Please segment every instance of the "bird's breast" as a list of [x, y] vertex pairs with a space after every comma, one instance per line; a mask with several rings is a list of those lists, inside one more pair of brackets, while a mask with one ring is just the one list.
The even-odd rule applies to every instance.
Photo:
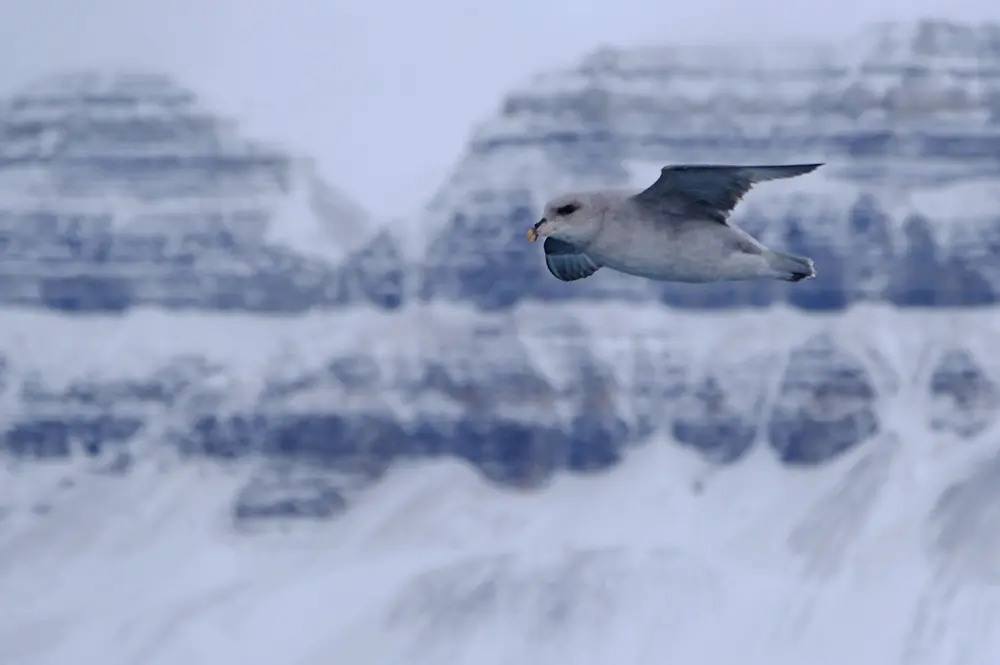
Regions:
[[601, 235], [588, 253], [607, 267], [634, 275], [661, 280], [702, 282], [717, 279], [719, 265], [723, 257], [725, 239], [721, 237], [728, 228], [724, 226], [714, 226], [708, 223], [695, 221], [675, 223], [667, 222], [652, 224], [646, 223], [619, 227]]

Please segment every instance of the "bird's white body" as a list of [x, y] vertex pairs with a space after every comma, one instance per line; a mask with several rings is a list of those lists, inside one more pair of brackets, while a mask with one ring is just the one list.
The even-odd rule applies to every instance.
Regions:
[[795, 282], [815, 276], [812, 260], [769, 249], [742, 230], [728, 223], [728, 216], [738, 201], [756, 182], [796, 176], [816, 169], [819, 163], [783, 166], [675, 166], [662, 169], [660, 178], [650, 187], [636, 194], [614, 191], [569, 193], [547, 203], [544, 217], [527, 233], [530, 241], [543, 236], [547, 269], [563, 282], [586, 278], [603, 267], [654, 280], [697, 283], [754, 279], [773, 279]]
[[627, 223], [611, 218], [585, 250], [587, 255], [601, 265], [621, 272], [655, 280], [697, 283], [776, 276], [766, 259], [766, 248], [745, 232], [733, 226], [705, 223], [698, 220], [683, 221], [675, 224], [662, 224], [653, 219], [631, 217], [634, 221]]

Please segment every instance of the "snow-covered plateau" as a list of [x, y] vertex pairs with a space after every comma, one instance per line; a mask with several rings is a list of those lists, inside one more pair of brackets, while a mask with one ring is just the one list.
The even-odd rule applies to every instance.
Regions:
[[[833, 45], [603, 48], [571, 67], [544, 72], [509, 94], [473, 132], [466, 152], [426, 209], [401, 223], [382, 224], [321, 178], [311, 160], [248, 139], [171, 77], [153, 73], [74, 72], [45, 78], [0, 102], [0, 665], [688, 665], [996, 665], [1000, 654], [1000, 27], [927, 21], [874, 27]], [[570, 285], [552, 279], [524, 233], [545, 197], [566, 187], [643, 185], [667, 162], [827, 161], [813, 175], [754, 188], [733, 219], [769, 243], [815, 257], [819, 278], [798, 284], [663, 285], [606, 272]]]

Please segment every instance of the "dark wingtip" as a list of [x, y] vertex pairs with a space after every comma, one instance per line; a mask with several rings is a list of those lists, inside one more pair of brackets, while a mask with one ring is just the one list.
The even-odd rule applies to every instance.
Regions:
[[776, 164], [748, 167], [743, 167], [752, 173], [756, 172], [756, 181], [761, 181], [800, 176], [814, 171], [825, 164], [821, 162], [819, 163]]
[[793, 164], [775, 167], [779, 173], [783, 174], [779, 177], [795, 177], [810, 173], [824, 165], [823, 163], [805, 163], [801, 164]]

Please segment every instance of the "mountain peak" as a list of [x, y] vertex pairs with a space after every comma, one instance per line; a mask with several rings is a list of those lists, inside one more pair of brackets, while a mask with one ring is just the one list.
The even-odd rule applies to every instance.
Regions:
[[[766, 287], [709, 287], [710, 296], [601, 273], [570, 287], [550, 283], [536, 251], [523, 241], [523, 228], [532, 223], [545, 200], [566, 189], [647, 186], [665, 163], [825, 161], [829, 166], [805, 179], [758, 188], [736, 209], [733, 222], [767, 242], [793, 245], [827, 267], [815, 282], [786, 294], [823, 308], [889, 290], [899, 299], [972, 298], [990, 301], [1000, 281], [992, 265], [961, 246], [998, 223], [988, 199], [997, 192], [997, 124], [1000, 120], [1000, 25], [926, 21], [875, 24], [841, 41], [802, 44], [772, 36], [758, 44], [602, 46], [574, 65], [542, 71], [505, 95], [494, 115], [478, 125], [457, 168], [426, 211], [427, 271], [440, 283], [426, 287], [438, 297], [467, 298], [495, 307], [507, 307], [523, 298], [613, 297], [660, 298], [671, 304], [721, 302], [763, 305], [785, 294]], [[926, 265], [931, 256], [942, 256], [940, 285], [951, 279], [964, 286], [931, 296], [938, 287], [916, 286], [902, 262]], [[905, 250], [897, 231], [917, 214], [940, 241]], [[505, 279], [493, 279], [487, 267], [502, 262]]]
[[142, 70], [126, 70], [78, 69], [51, 73], [38, 77], [18, 90], [14, 97], [94, 97], [114, 95], [148, 98], [155, 95], [192, 97], [191, 93], [174, 78], [166, 73]]
[[[78, 70], [41, 77], [0, 102], [0, 230], [8, 241], [0, 246], [1, 274], [13, 273], [15, 298], [59, 304], [62, 309], [104, 309], [110, 292], [117, 308], [129, 303], [215, 303], [250, 297], [259, 307], [300, 308], [337, 299], [337, 264], [362, 246], [370, 234], [366, 211], [319, 178], [312, 160], [246, 136], [233, 120], [213, 111], [191, 90], [167, 74], [157, 72]], [[87, 277], [60, 281], [55, 278], [65, 273]]]

